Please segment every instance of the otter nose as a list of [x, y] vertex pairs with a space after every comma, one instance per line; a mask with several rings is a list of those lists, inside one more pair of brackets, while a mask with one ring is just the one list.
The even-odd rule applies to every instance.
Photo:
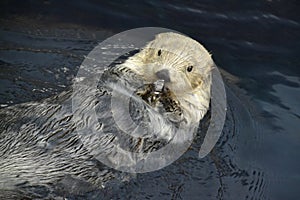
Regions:
[[164, 80], [166, 82], [170, 82], [170, 80], [169, 71], [167, 69], [163, 69], [157, 72], [156, 73], [157, 78], [160, 79]]

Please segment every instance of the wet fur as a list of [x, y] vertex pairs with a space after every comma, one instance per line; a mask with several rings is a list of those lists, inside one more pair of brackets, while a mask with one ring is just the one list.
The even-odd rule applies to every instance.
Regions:
[[[0, 110], [1, 121], [0, 126], [0, 189], [12, 189], [30, 185], [43, 185], [52, 184], [62, 180], [67, 176], [81, 179], [101, 188], [106, 180], [114, 178], [114, 174], [101, 164], [81, 142], [82, 137], [75, 132], [82, 127], [89, 125], [89, 116], [83, 114], [81, 119], [74, 118], [70, 106], [72, 91], [68, 91], [40, 102], [26, 103]], [[211, 76], [210, 72], [213, 62], [208, 52], [197, 42], [185, 36], [173, 33], [164, 33], [156, 36], [155, 40], [149, 43], [143, 50], [127, 60], [120, 68], [127, 68], [136, 74], [138, 78], [142, 78], [149, 83], [156, 81], [155, 72], [163, 68], [168, 68], [171, 73], [171, 82], [166, 85], [175, 95], [181, 106], [187, 120], [197, 124], [209, 108]], [[105, 137], [101, 138], [90, 138], [89, 146], [106, 145], [113, 140], [113, 137]], [[82, 109], [75, 112], [83, 113], [96, 103], [94, 97], [86, 97], [82, 105]], [[186, 72], [187, 66], [194, 66], [194, 70], [190, 73]], [[162, 51], [158, 57], [158, 50]], [[91, 88], [82, 88], [87, 91]], [[104, 128], [99, 126], [99, 130]]]

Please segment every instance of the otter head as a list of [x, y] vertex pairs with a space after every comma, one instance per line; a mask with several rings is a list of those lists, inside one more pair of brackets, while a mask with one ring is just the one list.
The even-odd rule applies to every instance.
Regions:
[[[129, 58], [125, 64], [128, 67], [143, 78], [146, 83], [153, 83], [158, 80], [164, 80], [166, 87], [175, 94], [181, 105], [187, 114], [191, 115], [196, 120], [200, 120], [206, 112], [209, 106], [210, 96], [211, 74], [211, 70], [214, 63], [211, 56], [203, 46], [196, 41], [188, 37], [175, 33], [163, 33], [156, 35], [155, 39], [147, 44], [140, 52]], [[196, 108], [201, 112], [195, 112]]]

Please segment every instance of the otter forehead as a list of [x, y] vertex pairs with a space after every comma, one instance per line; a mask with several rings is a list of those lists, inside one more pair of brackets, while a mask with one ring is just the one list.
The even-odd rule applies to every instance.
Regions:
[[154, 40], [150, 41], [141, 51], [128, 59], [124, 64], [133, 71], [138, 74], [147, 82], [154, 82], [160, 79], [164, 79], [168, 87], [178, 94], [192, 91], [199, 88], [199, 89], [210, 86], [209, 76], [213, 63], [211, 56], [203, 46], [196, 41], [186, 36], [171, 32], [169, 33], [163, 33], [156, 35]]
[[185, 60], [188, 61], [195, 63], [204, 64], [208, 62], [211, 62], [211, 56], [207, 51], [201, 44], [194, 40], [186, 36], [180, 34], [169, 32], [171, 33], [163, 33], [156, 35], [155, 39], [150, 42], [146, 45], [145, 50], [150, 50], [148, 49], [156, 50], [160, 50], [166, 52], [167, 52], [175, 57], [175, 56], [180, 57]]
[[[146, 65], [155, 63], [169, 68], [176, 68], [176, 70], [184, 72], [184, 68], [188, 67], [189, 65], [193, 65], [194, 69], [198, 70], [198, 73], [205, 74], [207, 70], [209, 70], [213, 64], [211, 56], [203, 46], [196, 41], [186, 36], [175, 33], [163, 33], [156, 35], [154, 40], [150, 41], [139, 53], [129, 59], [128, 66], [130, 68], [137, 73], [144, 73], [144, 69], [149, 74], [148, 68], [144, 66]], [[159, 67], [158, 65], [156, 66], [152, 65], [151, 68]]]

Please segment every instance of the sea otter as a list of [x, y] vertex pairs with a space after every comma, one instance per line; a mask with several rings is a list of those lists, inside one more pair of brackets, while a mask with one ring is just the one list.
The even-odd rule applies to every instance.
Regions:
[[[208, 109], [210, 100], [211, 72], [214, 63], [211, 56], [203, 46], [196, 41], [188, 37], [175, 33], [164, 33], [162, 34], [158, 34], [154, 40], [148, 43], [142, 51], [131, 57], [123, 64], [119, 66], [120, 70], [126, 69], [131, 70], [147, 83], [153, 83], [160, 79], [164, 80], [166, 89], [167, 87], [176, 97], [186, 115], [186, 118], [190, 121], [199, 121], [204, 115]], [[201, 112], [191, 112], [191, 109], [199, 110]]]
[[[96, 131], [114, 133], [119, 131], [112, 118], [117, 117], [106, 110], [112, 109], [108, 105], [103, 105], [105, 99], [99, 102], [97, 97], [111, 99], [114, 91], [112, 87], [116, 82], [124, 86], [138, 86], [134, 92], [134, 98], [145, 106], [142, 120], [152, 118], [147, 111], [153, 110], [155, 117], [159, 116], [169, 124], [171, 128], [181, 126], [185, 128], [199, 123], [209, 108], [211, 79], [211, 70], [214, 64], [213, 60], [207, 50], [195, 40], [177, 33], [160, 33], [137, 53], [127, 58], [125, 62], [109, 68], [104, 72], [101, 81], [103, 87], [99, 87], [96, 95], [87, 96], [82, 100], [81, 109], [72, 112], [71, 102], [75, 91], [69, 90], [58, 95], [39, 102], [25, 103], [0, 110], [1, 121], [0, 126], [0, 170], [0, 188], [10, 190], [17, 189], [24, 186], [47, 185], [63, 180], [68, 176], [80, 179], [98, 187], [102, 187], [105, 181], [114, 177], [113, 173], [100, 163], [97, 158], [99, 151], [93, 151], [102, 145], [105, 149], [109, 149], [111, 143], [119, 138], [114, 135], [108, 134], [98, 137], [89, 135], [89, 127], [93, 126]], [[129, 140], [134, 144], [132, 148], [136, 152], [143, 151], [148, 152], [151, 146], [155, 146], [150, 137], [141, 137]], [[91, 124], [88, 110], [95, 106], [101, 116], [98, 124]], [[158, 130], [158, 124], [152, 124], [152, 126], [145, 129]], [[160, 129], [168, 132], [173, 131], [166, 128], [163, 122]], [[104, 126], [101, 120], [107, 120], [111, 125]], [[88, 87], [82, 87], [80, 92], [89, 91]], [[136, 113], [139, 107], [132, 105]], [[171, 137], [164, 142], [168, 143]]]

